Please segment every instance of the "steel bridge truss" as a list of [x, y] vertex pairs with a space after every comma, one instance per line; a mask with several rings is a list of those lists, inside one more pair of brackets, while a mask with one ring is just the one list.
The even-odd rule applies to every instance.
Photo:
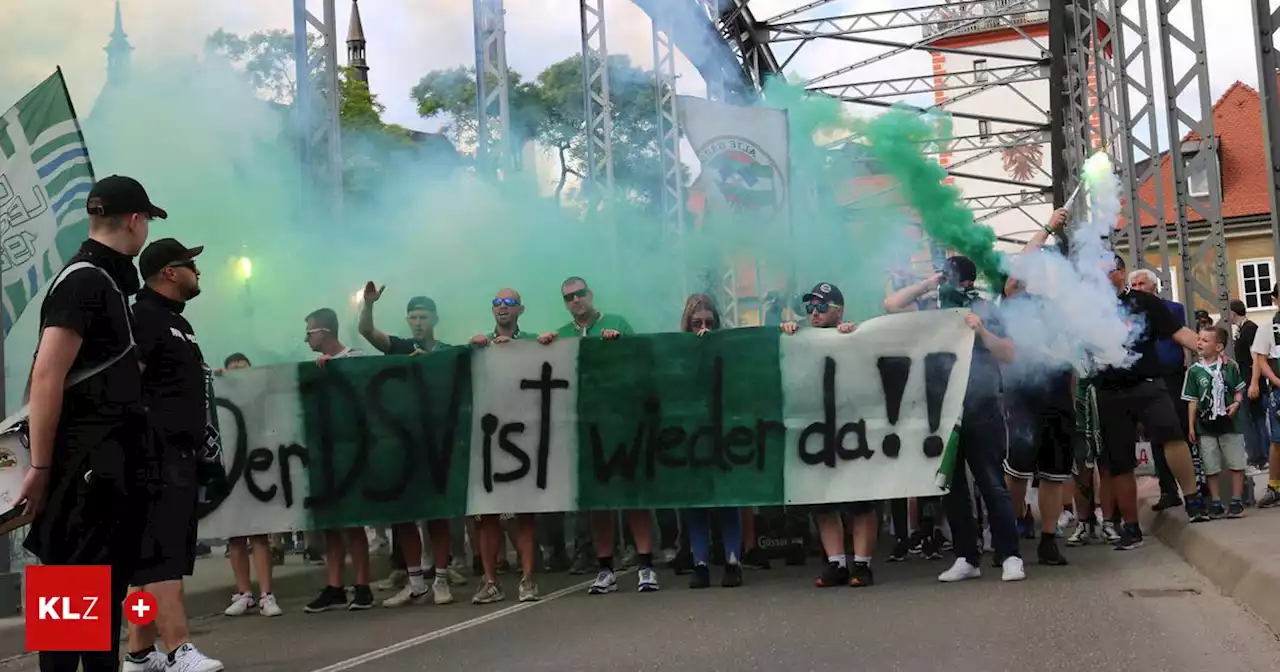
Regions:
[[[322, 0], [322, 17], [318, 18], [307, 9], [307, 0], [293, 0], [293, 39], [295, 70], [295, 92], [293, 106], [296, 132], [300, 139], [299, 154], [302, 177], [304, 210], [317, 214], [341, 213], [343, 206], [343, 181], [338, 92], [339, 78], [337, 23], [335, 0]], [[320, 33], [320, 52], [313, 54], [308, 34], [308, 25]]]

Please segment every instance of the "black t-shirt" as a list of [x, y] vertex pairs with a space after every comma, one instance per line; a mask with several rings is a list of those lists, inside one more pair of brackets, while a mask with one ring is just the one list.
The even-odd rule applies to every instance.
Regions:
[[[970, 374], [964, 404], [966, 413], [988, 407], [999, 397], [1002, 391], [1002, 376], [999, 362], [994, 355], [985, 345], [980, 338], [974, 337]], [[1003, 322], [995, 304], [982, 298], [973, 302], [968, 308], [982, 319], [986, 329], [1001, 338], [1008, 337]]]
[[139, 359], [145, 367], [142, 373], [143, 397], [151, 424], [158, 429], [167, 449], [180, 449], [184, 454], [197, 450], [204, 440], [207, 421], [206, 383], [207, 369], [191, 325], [181, 314], [185, 304], [164, 297], [149, 288], [144, 288], [138, 293], [134, 308]]
[[411, 355], [417, 350], [423, 350], [426, 352], [434, 352], [453, 346], [437, 341], [436, 341], [430, 350], [426, 350], [416, 341], [395, 336], [388, 336], [389, 342], [389, 350], [384, 354], [393, 355]]
[[1118, 296], [1133, 340], [1128, 349], [1138, 358], [1126, 367], [1112, 367], [1099, 370], [1093, 378], [1096, 386], [1101, 389], [1121, 389], [1134, 386], [1148, 379], [1162, 378], [1163, 371], [1157, 352], [1156, 342], [1161, 339], [1170, 339], [1182, 327], [1173, 316], [1163, 301], [1158, 296], [1145, 292], [1129, 290]]
[[1251, 320], [1246, 319], [1240, 326], [1238, 335], [1234, 345], [1235, 359], [1240, 369], [1244, 382], [1248, 385], [1251, 379], [1253, 365], [1251, 348], [1259, 326]]

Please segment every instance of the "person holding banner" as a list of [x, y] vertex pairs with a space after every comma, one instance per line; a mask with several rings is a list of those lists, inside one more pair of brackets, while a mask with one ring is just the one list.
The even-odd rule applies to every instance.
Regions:
[[[152, 204], [143, 186], [131, 178], [113, 175], [99, 180], [88, 194], [89, 238], [53, 280], [40, 308], [40, 333], [29, 381], [29, 445], [31, 462], [15, 502], [33, 519], [24, 546], [45, 565], [106, 565], [111, 567], [110, 617], [115, 634], [122, 627], [122, 604], [139, 555], [142, 524], [146, 518], [146, 475], [142, 457], [151, 445], [128, 300], [141, 286], [132, 260], [143, 248], [152, 218], [167, 219], [166, 211]], [[111, 651], [38, 653], [41, 672], [71, 672], [82, 666], [86, 672], [111, 672], [119, 669], [119, 637], [111, 637]]]

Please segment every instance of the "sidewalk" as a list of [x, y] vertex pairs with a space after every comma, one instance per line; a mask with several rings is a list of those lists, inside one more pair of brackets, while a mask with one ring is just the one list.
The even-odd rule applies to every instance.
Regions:
[[[1174, 550], [1220, 589], [1258, 617], [1274, 632], [1280, 634], [1280, 564], [1275, 561], [1280, 555], [1280, 508], [1266, 510], [1248, 509], [1243, 519], [1225, 519], [1190, 525], [1182, 508], [1167, 510], [1158, 514], [1151, 512], [1149, 507], [1157, 495], [1145, 487], [1140, 490], [1146, 496], [1141, 508], [1143, 529]], [[1266, 475], [1260, 475], [1255, 478], [1255, 491], [1260, 497], [1266, 486]]]

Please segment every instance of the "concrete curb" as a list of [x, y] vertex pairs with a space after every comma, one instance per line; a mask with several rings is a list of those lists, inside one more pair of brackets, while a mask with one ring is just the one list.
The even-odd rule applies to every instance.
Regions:
[[[1274, 632], [1280, 635], [1280, 566], [1275, 566], [1274, 557], [1255, 557], [1241, 552], [1209, 534], [1208, 529], [1213, 523], [1192, 525], [1180, 507], [1156, 513], [1150, 511], [1152, 499], [1141, 504], [1143, 527], [1172, 549], [1222, 591], [1260, 619]], [[1250, 515], [1267, 515], [1267, 512], [1255, 513], [1256, 509], [1249, 509]]]

